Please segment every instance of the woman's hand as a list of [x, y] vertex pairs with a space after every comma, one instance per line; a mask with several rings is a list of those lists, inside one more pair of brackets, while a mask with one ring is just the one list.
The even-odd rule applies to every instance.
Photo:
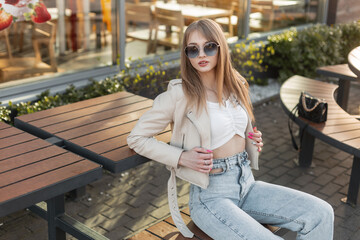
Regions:
[[253, 141], [252, 143], [258, 147], [258, 152], [261, 152], [263, 146], [262, 137], [262, 133], [260, 131], [259, 132], [255, 126], [253, 129], [254, 132], [249, 132], [248, 138], [252, 139]]
[[180, 158], [178, 164], [181, 166], [187, 167], [197, 171], [205, 173], [209, 173], [211, 170], [213, 166], [213, 155], [211, 150], [203, 149], [205, 148], [196, 147], [190, 150], [186, 151], [184, 151], [180, 156]]

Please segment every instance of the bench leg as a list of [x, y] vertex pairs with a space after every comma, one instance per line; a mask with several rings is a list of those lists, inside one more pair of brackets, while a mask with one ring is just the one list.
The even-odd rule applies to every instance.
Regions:
[[[304, 130], [301, 144], [301, 148], [299, 154], [299, 165], [302, 167], [309, 167], [311, 166], [313, 153], [314, 148], [315, 138], [306, 131], [305, 132]], [[301, 133], [301, 128], [300, 131]]]
[[351, 205], [354, 206], [357, 204], [358, 195], [359, 191], [360, 177], [360, 158], [355, 156], [354, 156], [352, 168], [351, 173], [349, 186], [348, 191], [347, 200], [346, 202]]
[[339, 86], [337, 96], [337, 100], [336, 100], [339, 106], [341, 106], [346, 112], [347, 108], [348, 100], [350, 86], [350, 82], [349, 80], [339, 79]]
[[49, 240], [66, 240], [66, 233], [62, 230], [60, 228], [56, 227], [56, 218], [64, 214], [65, 210], [65, 204], [64, 195], [62, 194], [46, 201], [47, 203], [48, 233]]

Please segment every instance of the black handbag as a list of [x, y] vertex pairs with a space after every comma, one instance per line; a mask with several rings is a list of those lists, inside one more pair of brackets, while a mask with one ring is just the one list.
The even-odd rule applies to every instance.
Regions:
[[309, 120], [316, 123], [321, 123], [326, 121], [327, 120], [327, 116], [328, 106], [327, 102], [323, 99], [316, 98], [307, 93], [303, 91], [300, 96], [298, 106], [297, 105], [298, 110], [298, 114], [299, 116]]
[[[298, 116], [306, 119], [316, 123], [321, 123], [326, 121], [327, 119], [328, 106], [327, 102], [323, 99], [316, 98], [305, 91], [301, 92], [298, 104], [292, 109], [288, 123], [289, 131], [291, 136], [293, 147], [297, 150], [299, 150], [292, 132], [291, 121], [290, 119], [294, 120], [296, 116], [296, 112], [298, 112]], [[304, 124], [306, 125], [301, 129], [300, 136], [300, 148], [301, 150], [301, 145], [303, 134], [305, 130], [308, 126], [308, 124]]]

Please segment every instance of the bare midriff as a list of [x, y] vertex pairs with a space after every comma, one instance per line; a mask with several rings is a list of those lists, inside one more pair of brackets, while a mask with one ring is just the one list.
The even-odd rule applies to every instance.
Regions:
[[[241, 152], [243, 152], [245, 148], [245, 139], [240, 136], [236, 134], [230, 139], [230, 140], [223, 145], [215, 149], [213, 149], [213, 159], [229, 157]], [[211, 173], [218, 173], [223, 171], [223, 169], [219, 168], [218, 169], [214, 169], [209, 172]]]

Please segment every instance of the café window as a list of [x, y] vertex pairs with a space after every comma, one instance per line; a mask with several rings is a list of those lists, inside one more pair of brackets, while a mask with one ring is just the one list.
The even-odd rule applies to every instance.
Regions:
[[[8, 82], [21, 79], [36, 80], [44, 78], [49, 78], [66, 73], [90, 69], [112, 64], [112, 40], [111, 31], [113, 26], [111, 24], [111, 0], [26, 0], [10, 1], [0, 0], [1, 8], [1, 12], [0, 16], [8, 16], [12, 15], [12, 21], [8, 27], [0, 26], [0, 28], [5, 28], [0, 31], [0, 83]], [[46, 21], [42, 21], [47, 15], [48, 13], [52, 19]], [[35, 20], [35, 16], [40, 19]]]
[[245, 38], [252, 33], [260, 33], [283, 29], [303, 24], [314, 23], [318, 21], [318, 7], [320, 1], [323, 5], [325, 0], [212, 0], [125, 0], [125, 19], [126, 37], [125, 58], [132, 60], [147, 56], [149, 57], [180, 50], [180, 41], [187, 26], [192, 22], [202, 18], [211, 18], [220, 24], [223, 28], [229, 43]]
[[308, 23], [312, 23], [316, 22], [319, 2], [319, 0], [251, 0], [250, 10], [249, 17], [249, 26], [250, 32], [264, 32], [281, 29], [288, 28], [294, 26]]

